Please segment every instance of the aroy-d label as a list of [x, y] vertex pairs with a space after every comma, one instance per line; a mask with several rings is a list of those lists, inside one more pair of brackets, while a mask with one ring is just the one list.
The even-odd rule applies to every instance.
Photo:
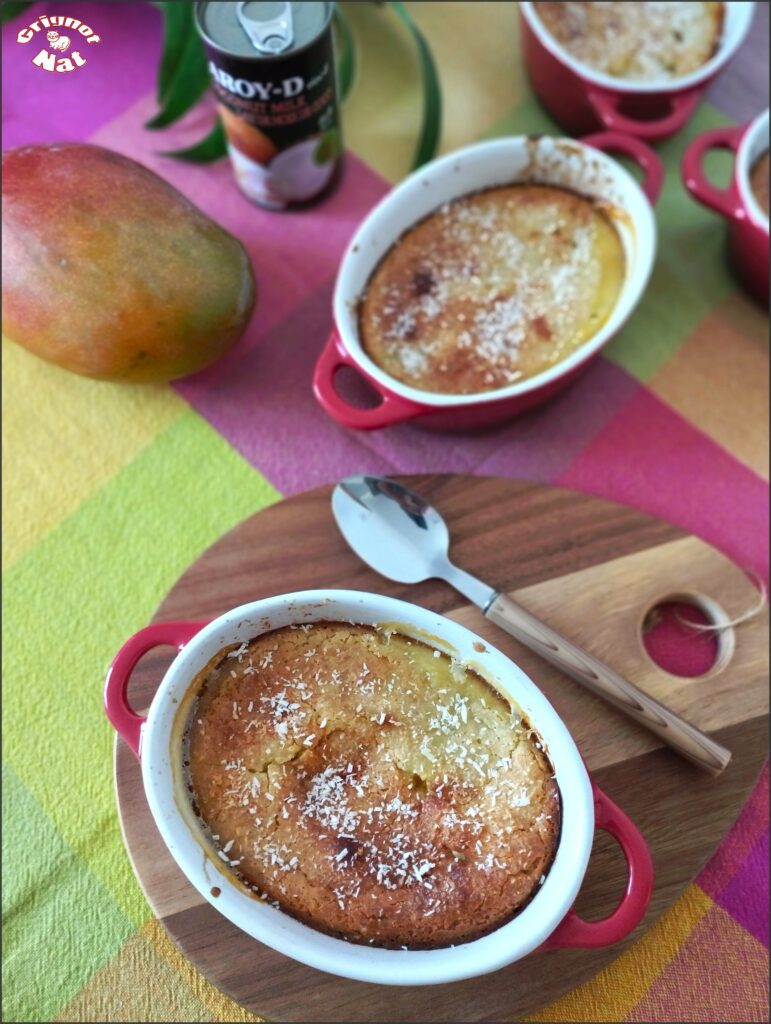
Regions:
[[[269, 6], [275, 8], [283, 5], [199, 4], [199, 24], [204, 34], [213, 86], [218, 101], [236, 177], [246, 196], [263, 205], [281, 209], [292, 203], [307, 201], [324, 190], [334, 175], [341, 149], [339, 131], [334, 57], [329, 16], [325, 20], [321, 32], [300, 50], [268, 55], [254, 50], [254, 56], [223, 52], [221, 48], [229, 36], [223, 28], [220, 41], [209, 36], [224, 20], [223, 8]], [[235, 44], [242, 50], [253, 45], [247, 35], [244, 44], [236, 35]], [[323, 4], [287, 5], [287, 7], [328, 7]], [[217, 9], [206, 14], [200, 7]]]

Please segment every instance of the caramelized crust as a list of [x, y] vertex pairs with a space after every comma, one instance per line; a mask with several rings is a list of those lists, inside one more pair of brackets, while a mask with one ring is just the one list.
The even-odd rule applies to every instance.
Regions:
[[769, 216], [769, 153], [767, 150], [755, 163], [752, 168], [750, 174], [750, 187], [755, 198], [767, 217]]
[[199, 815], [210, 831], [220, 858], [256, 893], [314, 927], [354, 942], [390, 947], [429, 948], [469, 941], [505, 922], [533, 897], [551, 864], [560, 828], [559, 794], [549, 761], [530, 725], [476, 674], [429, 647], [398, 634], [339, 622], [281, 629], [220, 653], [199, 676], [200, 695], [192, 712], [187, 743], [190, 783]]
[[596, 70], [617, 78], [638, 81], [669, 80], [689, 74], [708, 62], [718, 49], [723, 29], [724, 4], [720, 2], [635, 2], [631, 0], [602, 0], [602, 2], [540, 2], [535, 4], [535, 10], [542, 23], [556, 40], [572, 57]]
[[386, 255], [370, 279], [360, 304], [359, 331], [363, 348], [382, 369], [401, 382], [426, 391], [453, 394], [472, 394], [501, 388], [534, 375], [559, 362], [599, 331], [614, 307], [624, 280], [625, 258], [620, 237], [607, 215], [592, 201], [562, 188], [540, 185], [515, 185], [489, 189], [449, 203], [409, 230]]

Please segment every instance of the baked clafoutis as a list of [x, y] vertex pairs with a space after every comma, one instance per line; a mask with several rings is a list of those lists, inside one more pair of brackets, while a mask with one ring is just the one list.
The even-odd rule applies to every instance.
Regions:
[[612, 312], [624, 283], [626, 262], [622, 241], [609, 213], [601, 203], [561, 187], [539, 184], [517, 184], [492, 188], [451, 201], [409, 229], [384, 256], [368, 282], [359, 305], [359, 335], [363, 349], [380, 368], [400, 382], [425, 391], [450, 394], [471, 394], [499, 389], [530, 378], [565, 359], [600, 330]]
[[269, 631], [248, 642], [224, 648], [196, 677], [193, 703], [185, 737], [185, 766], [194, 809], [224, 870], [234, 873], [250, 892], [314, 928], [348, 941], [390, 948], [428, 949], [469, 942], [507, 922], [532, 900], [548, 874], [560, 835], [560, 796], [546, 750], [522, 713], [472, 669], [425, 643], [391, 628], [319, 622]]
[[722, 2], [635, 2], [631, 0], [602, 0], [602, 2], [539, 2], [534, 5], [537, 16], [553, 38], [577, 61], [614, 78], [644, 82], [676, 79], [696, 71], [710, 60], [719, 49], [725, 13]]
[[755, 199], [767, 217], [769, 216], [769, 154], [768, 150], [754, 163], [750, 173], [750, 186]]

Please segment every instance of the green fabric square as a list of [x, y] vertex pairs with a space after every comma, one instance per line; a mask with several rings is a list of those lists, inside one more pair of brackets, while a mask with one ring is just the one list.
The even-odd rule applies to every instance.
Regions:
[[526, 99], [485, 133], [485, 138], [492, 138], [513, 135], [546, 134], [561, 135], [561, 130], [557, 124], [529, 91]]
[[[658, 232], [658, 253], [650, 283], [640, 304], [621, 333], [604, 350], [605, 355], [643, 381], [651, 377], [707, 315], [718, 306], [735, 287], [725, 254], [725, 225], [722, 219], [696, 202], [685, 190], [680, 169], [686, 147], [697, 135], [728, 121], [725, 117], [707, 104], [703, 104], [694, 119], [682, 133], [660, 145], [657, 150], [666, 167], [665, 185], [656, 209]], [[718, 157], [708, 160], [707, 169], [711, 173], [718, 167], [722, 185], [725, 177], [725, 160]]]
[[[134, 924], [83, 861], [72, 850], [10, 767], [3, 763], [3, 950], [3, 1019], [10, 1021], [48, 1021], [120, 948], [134, 930]], [[45, 770], [55, 778], [59, 773], [59, 754], [53, 735], [51, 749], [42, 752]], [[77, 794], [62, 788], [59, 795], [72, 817], [77, 817], [80, 804]]]
[[[3, 754], [51, 819], [63, 839], [92, 870], [136, 926], [147, 919], [148, 908], [135, 881], [123, 847], [116, 812], [112, 778], [113, 732], [103, 713], [101, 693], [106, 669], [122, 641], [146, 623], [176, 578], [207, 546], [240, 520], [277, 499], [277, 492], [192, 409], [175, 421], [122, 470], [4, 574], [5, 699], [3, 703]], [[61, 912], [71, 912], [65, 896], [52, 889]]]

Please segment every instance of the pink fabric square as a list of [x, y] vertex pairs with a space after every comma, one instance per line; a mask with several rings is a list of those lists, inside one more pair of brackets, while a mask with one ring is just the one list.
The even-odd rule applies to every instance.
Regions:
[[769, 559], [768, 544], [769, 503], [767, 483], [696, 429], [651, 393], [641, 388], [560, 477], [561, 484], [632, 505], [686, 529], [717, 547], [741, 566], [768, 578]]
[[[3, 149], [32, 144], [86, 140], [97, 130], [122, 114], [142, 96], [154, 90], [162, 38], [161, 17], [152, 5], [145, 3], [106, 3], [73, 1], [65, 6], [35, 4], [2, 27]], [[17, 34], [42, 15], [55, 13], [78, 19], [100, 36], [100, 42], [86, 44], [71, 30], [61, 29], [72, 40], [70, 51], [77, 49], [87, 65], [65, 73], [51, 73], [33, 65], [32, 60], [47, 43], [44, 26], [28, 43], [17, 43]]]

